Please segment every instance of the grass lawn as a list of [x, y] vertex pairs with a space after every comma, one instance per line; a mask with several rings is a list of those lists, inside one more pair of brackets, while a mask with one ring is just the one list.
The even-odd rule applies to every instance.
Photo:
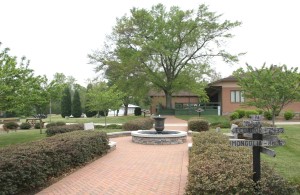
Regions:
[[46, 137], [46, 135], [43, 129], [43, 134], [40, 134], [40, 130], [38, 129], [34, 129], [32, 130], [23, 130], [11, 131], [8, 133], [0, 133], [0, 147], [2, 147], [12, 145], [14, 144], [28, 142], [37, 140], [42, 139]]
[[[202, 115], [204, 116], [200, 116], [200, 118], [205, 119], [211, 123], [223, 122], [227, 122], [229, 121], [228, 117], [223, 116], [211, 115]], [[195, 115], [183, 115], [179, 116], [176, 116], [176, 117], [187, 121], [192, 118], [199, 118], [199, 116]]]
[[[85, 123], [89, 122], [100, 123], [105, 123], [105, 117], [95, 118], [97, 117], [87, 118], [71, 118], [65, 119], [67, 118], [62, 118], [61, 115], [52, 115], [51, 117], [49, 116], [45, 119], [43, 119], [44, 122], [49, 123], [51, 119], [51, 122], [63, 121], [67, 123]], [[110, 117], [106, 117], [106, 122], [109, 123], [114, 123], [121, 124], [134, 119], [144, 117], [142, 116], [108, 116]], [[25, 122], [26, 119], [21, 119], [21, 122]]]
[[295, 184], [298, 184], [300, 187], [300, 125], [287, 125], [285, 126], [280, 126], [285, 129], [285, 133], [281, 134], [279, 137], [286, 141], [286, 145], [278, 147], [273, 148], [276, 152], [276, 157], [273, 158], [263, 154], [261, 155], [263, 160], [267, 162], [272, 166], [274, 166], [275, 170], [290, 181]]

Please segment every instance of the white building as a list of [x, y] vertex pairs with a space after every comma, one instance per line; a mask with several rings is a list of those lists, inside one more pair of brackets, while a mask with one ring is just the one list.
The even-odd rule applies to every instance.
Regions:
[[[128, 115], [133, 115], [134, 113], [135, 108], [138, 107], [139, 107], [139, 106], [131, 104], [129, 104], [128, 107]], [[125, 107], [123, 104], [122, 106], [119, 110], [118, 116], [123, 116], [124, 114]], [[117, 110], [109, 110], [108, 115], [109, 116], [116, 116], [117, 114]]]

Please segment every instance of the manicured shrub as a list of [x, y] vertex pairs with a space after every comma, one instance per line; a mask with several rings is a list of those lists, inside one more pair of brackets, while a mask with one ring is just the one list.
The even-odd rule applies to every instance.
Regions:
[[26, 122], [20, 124], [20, 129], [27, 130], [25, 129], [30, 129], [31, 128], [31, 124], [29, 123], [24, 123]]
[[209, 129], [209, 125], [208, 121], [201, 119], [190, 119], [188, 122], [188, 129], [192, 131], [198, 131], [196, 132], [204, 131], [208, 131]]
[[271, 112], [267, 111], [265, 111], [264, 114], [264, 118], [268, 120], [272, 120], [272, 116]]
[[4, 124], [3, 127], [7, 129], [18, 129], [19, 126], [18, 123], [14, 122], [8, 122]]
[[233, 112], [237, 112], [239, 116], [239, 118], [243, 118], [245, 115], [245, 110], [238, 109]]
[[58, 135], [41, 140], [27, 143], [10, 146], [11, 147], [0, 148], [0, 194], [32, 194], [32, 192], [39, 187], [43, 186], [52, 178], [61, 176], [69, 171], [90, 161], [96, 157], [101, 156], [107, 152], [109, 148], [108, 143], [108, 138], [106, 134], [102, 132], [88, 131], [78, 131], [65, 134]]
[[238, 112], [234, 112], [230, 114], [230, 119], [233, 120], [241, 118], [239, 117], [239, 113]]
[[259, 113], [255, 110], [246, 110], [245, 112], [245, 116], [248, 118], [252, 117], [250, 116], [253, 115], [258, 115]]
[[53, 126], [62, 126], [67, 124], [63, 121], [58, 121], [56, 122], [52, 122], [47, 124], [46, 127], [47, 128], [49, 128]]
[[231, 126], [230, 122], [228, 121], [223, 121], [221, 122], [215, 122], [210, 124], [210, 127], [215, 128], [215, 127], [226, 128], [230, 128]]
[[96, 125], [94, 126], [96, 130], [97, 129], [105, 129], [103, 128], [110, 129], [122, 129], [122, 125], [116, 124], [110, 124], [106, 126], [104, 125]]
[[151, 118], [137, 118], [139, 119], [135, 119], [127, 122], [123, 124], [122, 129], [126, 131], [139, 130], [149, 130], [153, 128], [153, 126], [154, 120]]
[[75, 131], [82, 130], [84, 129], [83, 124], [72, 124], [70, 125], [56, 126], [52, 126], [48, 128], [47, 129], [45, 133], [48, 135], [46, 136], [53, 136], [53, 135], [65, 133]]
[[286, 111], [285, 110], [284, 115], [285, 120], [288, 120], [293, 119], [293, 118], [295, 115], [293, 111]]
[[134, 110], [134, 114], [135, 116], [139, 116], [143, 113], [142, 112], [140, 107], [136, 107]]
[[258, 109], [255, 111], [257, 111], [259, 115], [263, 115], [263, 111], [264, 112], [262, 109]]
[[255, 185], [252, 179], [252, 159], [251, 150], [245, 147], [231, 147], [228, 142], [228, 138], [224, 135], [213, 132], [201, 132], [201, 133], [193, 135], [193, 145], [189, 155], [188, 176], [188, 180], [186, 188], [186, 195], [213, 194], [291, 194], [294, 192], [294, 188], [292, 187], [278, 175], [264, 164], [262, 168], [262, 177], [260, 184], [259, 192], [255, 192], [254, 187]]
[[[38, 122], [39, 123], [35, 123], [34, 128], [36, 129], [40, 129], [40, 125], [42, 125]], [[43, 124], [42, 127], [43, 129]]]

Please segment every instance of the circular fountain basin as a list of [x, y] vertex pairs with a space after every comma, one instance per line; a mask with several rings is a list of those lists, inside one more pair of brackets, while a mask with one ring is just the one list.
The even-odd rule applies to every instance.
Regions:
[[131, 134], [132, 138], [132, 142], [141, 144], [152, 145], [164, 145], [181, 144], [186, 142], [187, 136], [187, 132], [182, 131], [170, 130], [165, 130], [161, 132], [163, 133], [158, 133], [154, 130], [139, 130], [137, 131], [132, 131]]

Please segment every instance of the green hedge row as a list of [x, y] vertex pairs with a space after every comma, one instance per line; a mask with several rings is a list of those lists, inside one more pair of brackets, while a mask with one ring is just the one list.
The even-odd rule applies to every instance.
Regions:
[[94, 158], [106, 154], [109, 148], [107, 135], [105, 133], [90, 131], [77, 131], [75, 132], [71, 132], [50, 137], [39, 141], [23, 144], [16, 145], [0, 149], [0, 194], [6, 195], [7, 194], [17, 194], [19, 193], [33, 191], [39, 187], [45, 185], [51, 178], [60, 176], [75, 168], [88, 162]]
[[193, 146], [190, 152], [189, 159], [189, 165], [188, 169], [189, 173], [186, 191], [186, 195], [217, 194], [285, 194], [285, 195], [294, 193], [295, 188], [291, 186], [272, 170], [263, 163], [262, 170], [262, 178], [260, 182], [259, 192], [255, 191], [254, 188], [255, 184], [252, 180], [252, 156], [251, 152], [248, 148], [240, 147], [231, 147], [229, 144], [228, 138], [224, 135], [212, 132], [201, 132], [201, 133], [193, 135]]
[[48, 135], [46, 136], [53, 136], [53, 135], [65, 133], [79, 130], [83, 130], [84, 128], [83, 124], [69, 124], [71, 125], [56, 126], [52, 126], [48, 127], [46, 131], [44, 132]]
[[137, 118], [139, 119], [135, 119], [127, 122], [123, 124], [123, 130], [127, 131], [138, 130], [149, 130], [153, 128], [153, 126], [154, 120], [151, 118]]

